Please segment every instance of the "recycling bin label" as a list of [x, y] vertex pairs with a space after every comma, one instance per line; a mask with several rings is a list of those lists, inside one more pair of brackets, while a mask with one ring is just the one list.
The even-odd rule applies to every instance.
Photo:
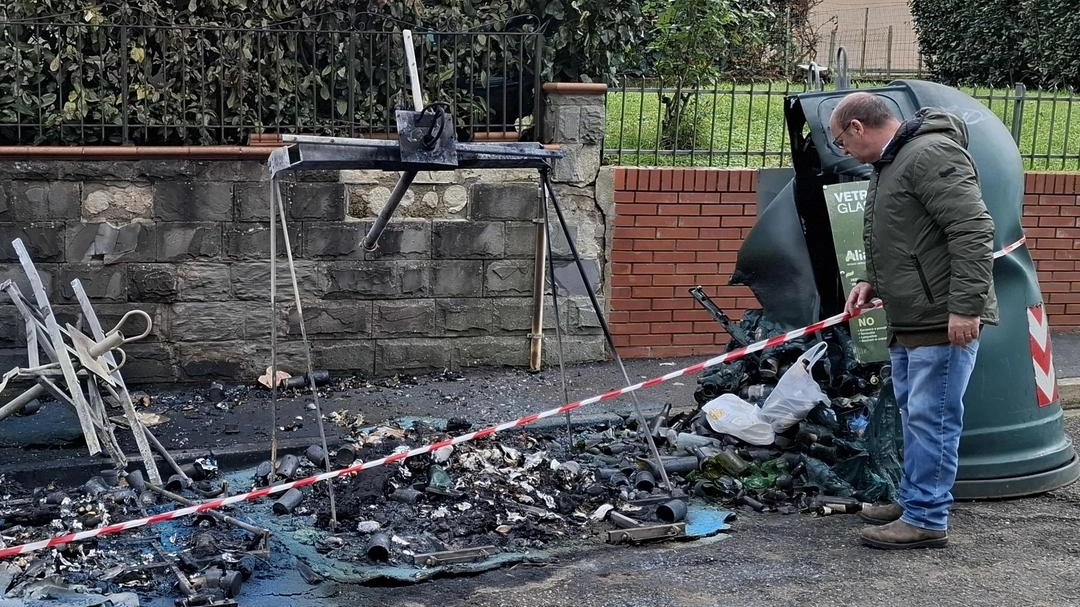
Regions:
[[[842, 281], [849, 293], [860, 278], [866, 279], [864, 239], [863, 241], [863, 219], [869, 181], [858, 181], [823, 186], [829, 215], [833, 240]], [[857, 360], [862, 363], [889, 361], [885, 312], [881, 308], [864, 313], [849, 321], [850, 331], [854, 342]]]

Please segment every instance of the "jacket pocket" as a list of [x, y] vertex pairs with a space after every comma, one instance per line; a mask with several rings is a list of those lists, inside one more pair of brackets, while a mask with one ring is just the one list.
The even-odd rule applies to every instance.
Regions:
[[915, 254], [911, 254], [910, 256], [912, 260], [922, 288], [927, 299], [930, 304], [935, 304], [935, 299], [931, 291], [929, 283], [926, 277], [921, 263]]

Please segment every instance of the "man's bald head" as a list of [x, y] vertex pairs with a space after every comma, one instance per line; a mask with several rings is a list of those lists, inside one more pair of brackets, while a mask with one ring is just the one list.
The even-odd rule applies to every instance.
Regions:
[[836, 124], [845, 125], [854, 120], [858, 120], [865, 126], [871, 128], [879, 128], [896, 119], [883, 99], [877, 95], [865, 92], [855, 92], [844, 97], [832, 112], [832, 119]]
[[867, 92], [855, 92], [844, 97], [832, 112], [829, 125], [829, 132], [833, 137], [832, 146], [862, 163], [875, 162], [880, 159], [883, 150], [900, 127], [900, 123], [881, 97]]

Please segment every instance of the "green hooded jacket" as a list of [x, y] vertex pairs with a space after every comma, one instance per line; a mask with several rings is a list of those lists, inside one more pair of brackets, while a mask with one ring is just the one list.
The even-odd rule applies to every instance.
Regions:
[[937, 108], [923, 108], [910, 120], [903, 123], [874, 166], [864, 216], [864, 239], [868, 277], [876, 295], [884, 301], [890, 331], [903, 346], [946, 343], [949, 313], [981, 317], [983, 323], [995, 324], [999, 318], [992, 277], [994, 224], [984, 204], [974, 164], [966, 149], [968, 140], [966, 124], [957, 117]]

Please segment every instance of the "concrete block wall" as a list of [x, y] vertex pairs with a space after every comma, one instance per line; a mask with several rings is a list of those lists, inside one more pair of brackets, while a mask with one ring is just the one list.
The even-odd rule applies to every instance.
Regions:
[[[276, 327], [279, 365], [294, 374], [303, 370], [304, 354], [280, 228], [276, 318], [270, 318], [269, 186], [262, 162], [199, 160], [87, 161], [31, 160], [0, 164], [0, 281], [16, 277], [25, 293], [30, 293], [9, 242], [18, 236], [27, 244], [62, 322], [75, 322], [79, 311], [69, 283], [79, 277], [107, 327], [132, 307], [150, 312], [156, 326], [148, 340], [129, 346], [125, 378], [134, 382], [202, 380], [218, 377], [252, 380], [269, 365], [271, 326]], [[282, 185], [305, 320], [316, 366], [334, 371], [386, 375], [479, 365], [527, 365], [532, 312], [534, 234], [539, 192], [536, 171], [462, 171], [419, 174], [374, 252], [365, 251], [360, 243], [399, 175], [374, 171], [309, 172], [286, 175]], [[603, 111], [603, 95], [575, 93], [568, 103], [577, 112], [563, 111], [559, 93], [551, 92], [547, 123], [575, 152], [555, 164], [556, 188], [587, 271], [603, 294], [607, 214], [597, 202], [595, 186], [603, 122], [581, 117]], [[608, 353], [563, 235], [553, 238], [566, 361], [601, 360]], [[0, 370], [26, 364], [24, 329], [15, 308], [0, 295]], [[547, 360], [555, 361], [554, 318], [549, 299], [545, 315]]]
[[[729, 316], [740, 319], [745, 310], [761, 307], [747, 287], [727, 286], [742, 240], [756, 222], [756, 170], [644, 168], [609, 168], [615, 209], [610, 271], [611, 281], [610, 325], [621, 354], [627, 357], [658, 357], [710, 355], [723, 352], [729, 337], [686, 291], [698, 283]], [[1080, 331], [1080, 173], [1029, 172], [1026, 176], [1022, 223], [1038, 273], [1052, 331]]]

